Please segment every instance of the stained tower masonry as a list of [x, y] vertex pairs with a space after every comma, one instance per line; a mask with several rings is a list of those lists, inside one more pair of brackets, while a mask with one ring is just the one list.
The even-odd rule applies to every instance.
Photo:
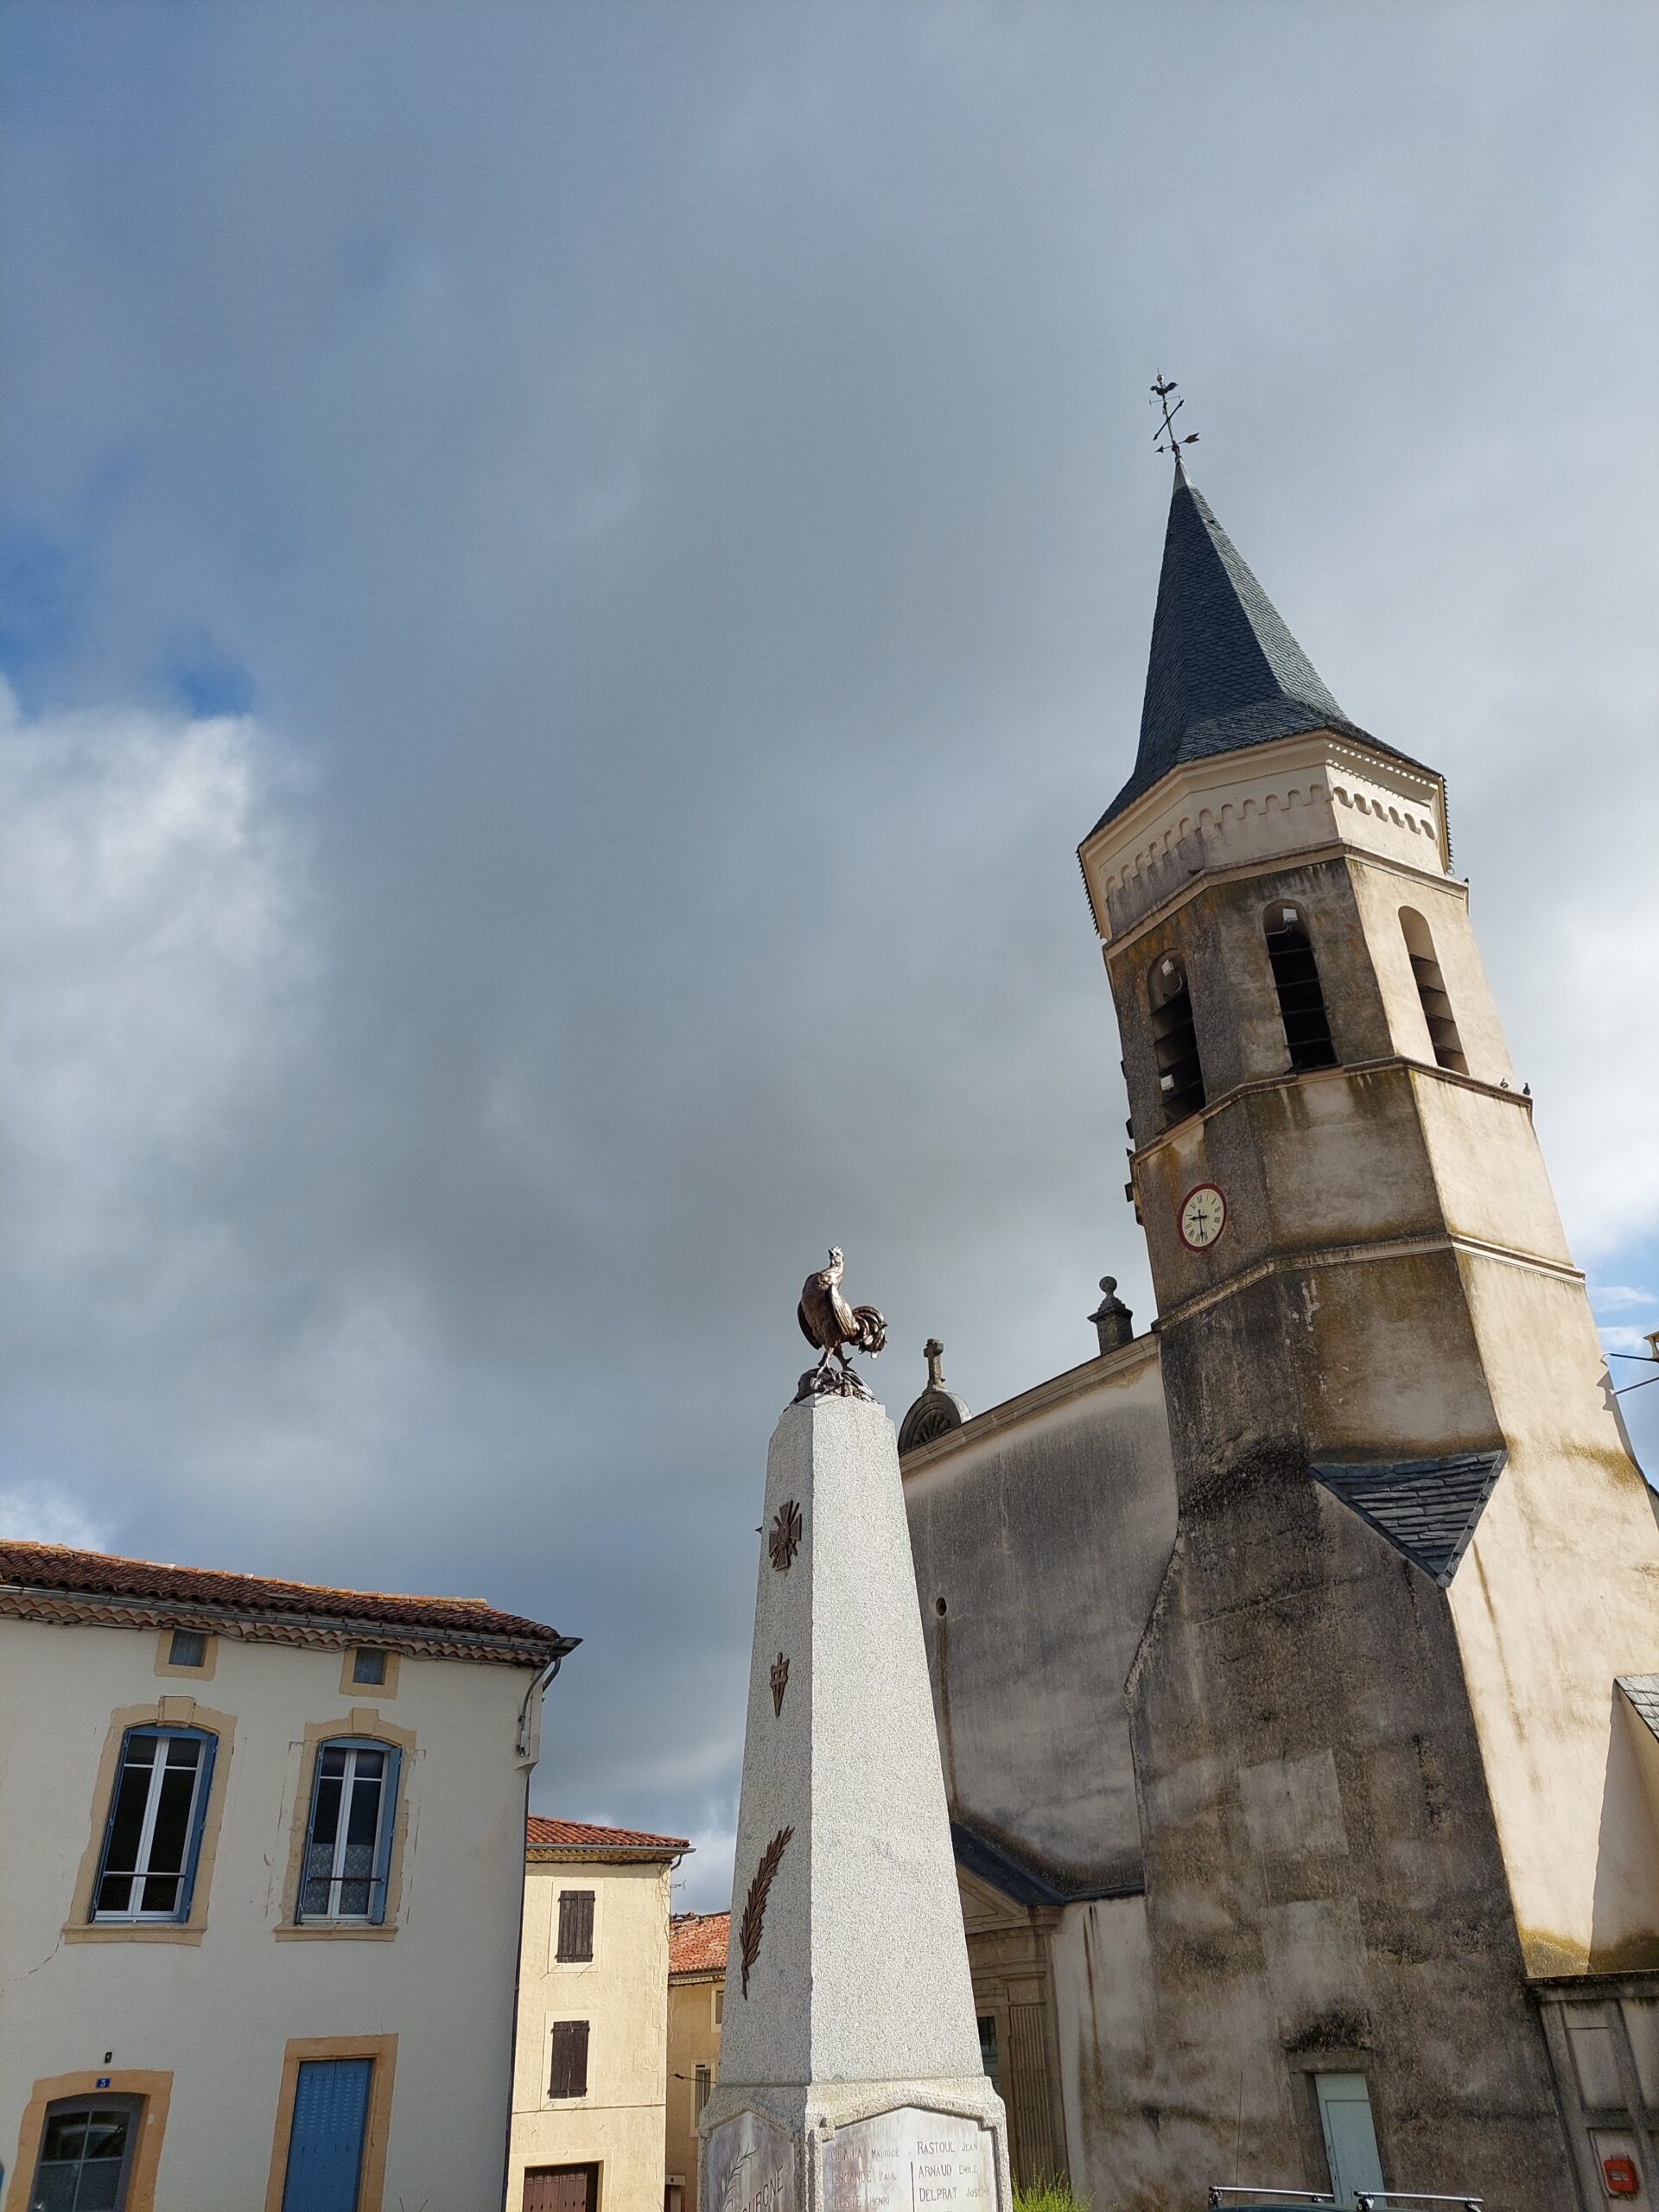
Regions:
[[1367, 2072], [1394, 2185], [1446, 2189], [1503, 2175], [1506, 2203], [1554, 2210], [1599, 2182], [1592, 2140], [1564, 2126], [1552, 2073], [1568, 2066], [1565, 2000], [1659, 1968], [1659, 1747], [1643, 1685], [1659, 1670], [1659, 1540], [1651, 1495], [1634, 1462], [1471, 926], [1469, 887], [1452, 874], [1441, 775], [1345, 715], [1177, 461], [1135, 770], [1079, 849], [1121, 1032], [1133, 1139], [1128, 1185], [1149, 1248], [1174, 1477], [1176, 1538], [1128, 1675], [1128, 1703], [1146, 1869], [1145, 2021], [1166, 2109], [1197, 2130], [1217, 2068], [1237, 2083], [1236, 2133], [1249, 2171], [1280, 2171], [1315, 2121], [1297, 2106], [1296, 2060]]

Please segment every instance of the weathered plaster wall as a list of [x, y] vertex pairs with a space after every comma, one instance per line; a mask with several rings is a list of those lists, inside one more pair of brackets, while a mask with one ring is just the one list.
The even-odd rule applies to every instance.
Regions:
[[1122, 1886], [1141, 1878], [1141, 1838], [1122, 1686], [1174, 1535], [1174, 1491], [1155, 1342], [1145, 1338], [906, 1457], [906, 1501], [951, 1815], [1069, 1888]]
[[[1306, 1447], [1294, 1438], [1201, 1461], [1176, 1417], [1178, 1456], [1188, 1469], [1180, 1537], [1132, 1684], [1133, 1732], [1147, 1827], [1146, 2005], [1136, 2021], [1117, 1999], [1113, 2063], [1078, 2060], [1084, 2131], [1105, 2201], [1152, 2209], [1187, 2201], [1173, 2177], [1267, 2174], [1286, 2185], [1325, 2184], [1307, 2074], [1315, 2068], [1367, 2074], [1385, 2171], [1399, 2183], [1475, 2190], [1521, 2212], [1556, 2212], [1573, 2201], [1544, 2048], [1530, 2005], [1447, 1602], [1430, 1580], [1307, 1478]], [[1165, 1340], [1173, 1400], [1207, 1346], [1191, 1326]]]
[[[287, 2039], [392, 2034], [398, 2037], [384, 2201], [490, 2212], [499, 2203], [523, 1847], [524, 1771], [514, 1756], [518, 1712], [532, 1677], [519, 1669], [400, 1656], [395, 1696], [341, 1688], [341, 1653], [219, 1637], [211, 1681], [156, 1675], [157, 1631], [0, 1621], [0, 2160], [14, 2182], [20, 2120], [35, 2080], [84, 2071], [113, 2050], [112, 2070], [170, 2071], [175, 2078], [160, 2160], [157, 2200], [169, 2212], [209, 2212], [264, 2203]], [[224, 1804], [200, 1943], [67, 1937], [77, 1871], [94, 1827], [106, 1816], [95, 1784], [112, 1713], [163, 1696], [200, 1703], [230, 1719], [214, 1767]], [[416, 1739], [402, 1760], [406, 1836], [395, 1935], [278, 1937], [296, 1799], [308, 1800], [308, 1725], [365, 1733], [366, 1713]]]
[[1659, 1670], [1659, 1544], [1653, 1496], [1630, 1457], [1581, 1285], [1465, 1251], [1459, 1258], [1464, 1291], [1510, 1459], [1448, 1594], [1529, 1970], [1538, 1974], [1659, 1967], [1659, 1838], [1614, 1688], [1614, 1677]]
[[[659, 2212], [663, 2202], [667, 2057], [669, 1868], [666, 1864], [531, 1863], [526, 1866], [508, 2204], [521, 2203], [525, 2166], [598, 2162], [601, 2166], [600, 2199], [607, 2212]], [[553, 2100], [549, 2095], [552, 2024], [563, 2019], [589, 2023], [588, 2088], [580, 2098]], [[586, 1962], [556, 1959], [559, 1893], [566, 1889], [594, 1891], [594, 1957]]]
[[666, 2086], [666, 2173], [681, 2177], [684, 2212], [697, 2212], [699, 2171], [695, 2076], [699, 2065], [708, 2068], [711, 2082], [716, 2077], [721, 2028], [716, 2016], [723, 1994], [723, 1975], [670, 1983], [668, 1993], [668, 2077]]

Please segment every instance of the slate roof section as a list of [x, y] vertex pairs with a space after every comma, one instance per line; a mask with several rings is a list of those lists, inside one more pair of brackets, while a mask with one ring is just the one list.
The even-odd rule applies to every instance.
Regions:
[[957, 1865], [997, 1891], [1014, 1903], [1024, 1905], [1060, 1905], [1097, 1898], [1143, 1893], [1143, 1883], [1107, 1887], [1089, 1883], [1065, 1885], [964, 1825], [952, 1821], [950, 1830]]
[[1616, 1677], [1616, 1682], [1650, 1733], [1659, 1740], [1659, 1675]]
[[0, 1540], [0, 1611], [14, 1617], [126, 1627], [180, 1625], [231, 1630], [246, 1640], [330, 1646], [367, 1641], [435, 1656], [486, 1659], [518, 1666], [544, 1665], [572, 1650], [579, 1642], [543, 1624], [499, 1611], [480, 1599], [419, 1596], [353, 1590], [149, 1561], [17, 1540]]
[[1506, 1451], [1501, 1449], [1398, 1462], [1313, 1465], [1310, 1471], [1320, 1484], [1441, 1587], [1448, 1586], [1505, 1463]]
[[1097, 830], [1177, 766], [1306, 732], [1329, 728], [1398, 760], [1408, 759], [1349, 721], [1205, 502], [1177, 462], [1149, 656], [1137, 757], [1133, 772], [1095, 826]]
[[690, 1914], [677, 1916], [671, 1919], [669, 1942], [669, 1971], [671, 1980], [724, 1973], [728, 1950], [730, 1915], [728, 1911], [701, 1915]]
[[530, 1815], [526, 1821], [526, 1857], [537, 1860], [562, 1859], [575, 1861], [583, 1859], [621, 1862], [653, 1861], [677, 1859], [692, 1848], [688, 1839]]

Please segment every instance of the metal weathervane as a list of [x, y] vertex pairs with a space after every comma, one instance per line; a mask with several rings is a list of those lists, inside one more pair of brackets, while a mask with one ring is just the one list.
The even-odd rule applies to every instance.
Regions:
[[1173, 427], [1174, 418], [1185, 404], [1184, 400], [1177, 398], [1173, 408], [1170, 404], [1171, 396], [1177, 392], [1178, 386], [1174, 381], [1163, 379], [1160, 371], [1151, 390], [1155, 404], [1160, 406], [1162, 417], [1160, 432], [1154, 439], [1155, 450], [1166, 452], [1179, 461], [1180, 447], [1198, 442], [1198, 434], [1193, 433], [1183, 437], [1178, 435]]

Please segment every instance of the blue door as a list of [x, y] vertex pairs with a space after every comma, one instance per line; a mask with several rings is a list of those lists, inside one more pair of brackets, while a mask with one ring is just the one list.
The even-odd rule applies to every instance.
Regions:
[[1364, 2075], [1321, 2072], [1314, 2076], [1333, 2192], [1340, 2207], [1352, 2207], [1357, 2191], [1384, 2190]]
[[298, 2068], [282, 2212], [357, 2212], [372, 2065], [370, 2058], [302, 2062]]

